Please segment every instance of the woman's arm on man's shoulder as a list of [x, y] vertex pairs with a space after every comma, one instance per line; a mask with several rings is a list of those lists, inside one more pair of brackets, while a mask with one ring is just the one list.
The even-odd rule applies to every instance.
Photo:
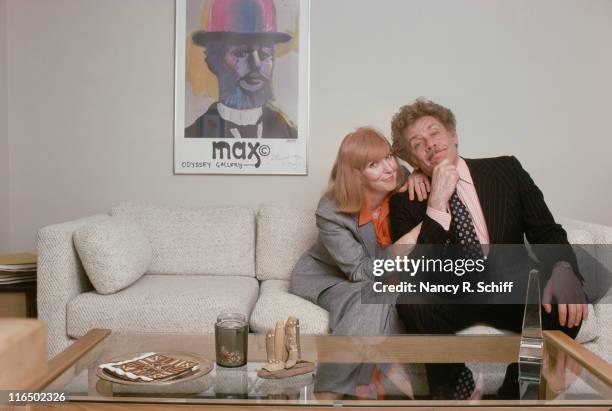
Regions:
[[422, 223], [416, 244], [443, 244], [449, 236], [449, 232], [444, 229], [441, 225], [426, 214], [427, 206], [427, 201], [410, 200], [407, 193], [398, 193], [390, 198], [390, 208], [389, 221], [392, 240], [396, 241]]

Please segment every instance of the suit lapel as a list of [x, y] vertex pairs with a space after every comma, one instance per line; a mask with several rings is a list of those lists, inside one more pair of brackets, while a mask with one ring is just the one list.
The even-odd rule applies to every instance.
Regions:
[[355, 219], [355, 224], [360, 240], [367, 250], [370, 257], [376, 255], [376, 247], [377, 245], [376, 234], [374, 230], [374, 224], [369, 223], [359, 226], [358, 222], [358, 218]]
[[500, 189], [499, 182], [495, 179], [494, 170], [487, 166], [485, 162], [466, 159], [465, 160], [473, 180], [474, 184], [483, 212], [489, 235], [489, 240], [491, 244], [500, 243], [501, 239], [500, 237], [503, 231], [503, 226], [505, 211], [507, 203], [504, 191]]

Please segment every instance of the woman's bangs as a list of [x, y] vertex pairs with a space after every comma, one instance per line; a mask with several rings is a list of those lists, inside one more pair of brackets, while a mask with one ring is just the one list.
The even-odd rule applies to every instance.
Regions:
[[357, 157], [359, 157], [358, 164], [354, 164], [355, 168], [362, 169], [366, 167], [371, 162], [380, 160], [390, 153], [390, 146], [385, 138], [372, 130], [370, 133], [366, 134], [362, 144], [363, 149], [362, 149]]

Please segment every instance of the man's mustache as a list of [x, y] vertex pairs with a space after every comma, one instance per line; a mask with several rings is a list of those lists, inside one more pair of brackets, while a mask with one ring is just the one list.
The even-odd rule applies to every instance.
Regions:
[[443, 147], [437, 148], [431, 151], [427, 158], [429, 160], [436, 154], [442, 151], [444, 151], [448, 148], [445, 146]]

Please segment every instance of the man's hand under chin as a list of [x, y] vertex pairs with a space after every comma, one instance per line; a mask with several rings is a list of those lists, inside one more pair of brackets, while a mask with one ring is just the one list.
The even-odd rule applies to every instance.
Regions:
[[456, 165], [452, 164], [449, 159], [445, 159], [434, 167], [432, 175], [431, 190], [430, 196], [427, 204], [434, 209], [443, 212], [447, 212], [447, 207], [449, 200], [456, 188], [459, 179], [459, 175], [457, 171]]
[[543, 306], [546, 312], [550, 314], [552, 311], [552, 304], [553, 298], [558, 304], [559, 324], [570, 328], [580, 325], [581, 322], [588, 319], [588, 306], [584, 290], [580, 281], [574, 272], [570, 264], [565, 262], [558, 262], [553, 268], [551, 276], [544, 289], [543, 298]]

